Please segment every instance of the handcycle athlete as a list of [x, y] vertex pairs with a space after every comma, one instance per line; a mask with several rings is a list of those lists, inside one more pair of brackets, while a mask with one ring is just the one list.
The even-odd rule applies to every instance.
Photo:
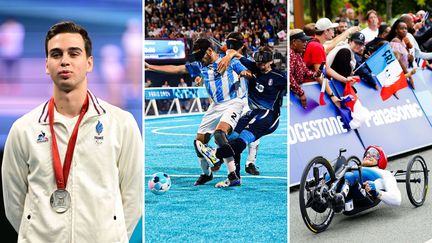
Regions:
[[[412, 205], [416, 207], [422, 206], [426, 198], [428, 186], [428, 169], [425, 161], [421, 155], [415, 155], [407, 164], [407, 170], [386, 171], [387, 159], [383, 149], [378, 146], [370, 146], [365, 149], [362, 162], [355, 156], [346, 158], [342, 155], [347, 149], [340, 149], [338, 157], [333, 165], [326, 159], [321, 156], [314, 157], [306, 166], [303, 172], [300, 183], [299, 201], [301, 214], [306, 225], [312, 232], [317, 233], [321, 232], [327, 229], [330, 224], [335, 213], [342, 213], [348, 216], [358, 213], [373, 207], [380, 203], [381, 201], [390, 206], [399, 206], [401, 203], [401, 194], [396, 183], [405, 183], [408, 197]], [[406, 178], [399, 178], [402, 176]]]
[[355, 201], [357, 207], [365, 207], [374, 206], [376, 199], [378, 199], [388, 205], [393, 206], [399, 206], [401, 203], [401, 195], [396, 179], [390, 171], [386, 170], [387, 164], [387, 158], [382, 147], [371, 145], [365, 150], [363, 160], [361, 164], [362, 168], [362, 175], [363, 183], [361, 185], [359, 171], [352, 171], [346, 172], [343, 178], [339, 182], [334, 184], [337, 192], [332, 199], [334, 207], [334, 211], [337, 213], [344, 211], [348, 212], [354, 209], [353, 201]]

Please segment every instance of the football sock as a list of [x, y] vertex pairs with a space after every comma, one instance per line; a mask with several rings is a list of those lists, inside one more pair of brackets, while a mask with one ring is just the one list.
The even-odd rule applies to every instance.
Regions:
[[209, 176], [212, 173], [207, 161], [206, 160], [205, 158], [199, 158], [200, 162], [200, 164], [203, 174], [205, 174]]
[[257, 153], [259, 142], [259, 140], [256, 141], [249, 144], [248, 145], [248, 155], [246, 163], [246, 166], [250, 164], [251, 163], [255, 163], [256, 159]]

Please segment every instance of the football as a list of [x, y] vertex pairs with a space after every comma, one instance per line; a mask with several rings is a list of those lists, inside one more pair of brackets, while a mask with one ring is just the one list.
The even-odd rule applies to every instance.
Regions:
[[168, 174], [161, 172], [160, 172], [153, 174], [152, 177], [148, 183], [148, 186], [151, 192], [158, 195], [162, 194], [166, 192], [170, 189], [171, 185], [171, 180]]

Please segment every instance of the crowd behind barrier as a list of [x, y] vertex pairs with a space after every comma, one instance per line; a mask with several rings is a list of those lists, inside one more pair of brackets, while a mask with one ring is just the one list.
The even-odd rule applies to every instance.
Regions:
[[299, 184], [304, 167], [310, 160], [317, 156], [322, 156], [330, 161], [336, 158], [340, 148], [346, 148], [348, 156], [354, 155], [359, 157], [363, 156], [364, 149], [369, 145], [380, 145], [390, 157], [432, 144], [432, 127], [431, 123], [432, 113], [431, 109], [432, 99], [432, 70], [418, 70], [414, 77], [418, 84], [415, 90], [408, 88], [403, 89], [398, 92], [399, 99], [392, 97], [386, 101], [382, 101], [379, 92], [362, 82], [356, 84], [357, 94], [363, 105], [369, 109], [371, 115], [369, 119], [357, 129], [348, 131], [345, 127], [334, 105], [326, 95], [325, 100], [327, 105], [319, 106], [320, 86], [317, 82], [301, 85], [309, 97], [306, 110], [302, 107], [298, 98], [290, 93], [290, 123], [288, 131], [288, 137], [290, 148], [290, 186]]

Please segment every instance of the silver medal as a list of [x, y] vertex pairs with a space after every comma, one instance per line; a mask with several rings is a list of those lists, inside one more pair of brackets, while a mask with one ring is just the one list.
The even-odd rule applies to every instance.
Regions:
[[63, 213], [67, 211], [70, 208], [71, 202], [70, 194], [66, 190], [62, 189], [58, 189], [52, 193], [50, 200], [51, 207], [58, 213]]

